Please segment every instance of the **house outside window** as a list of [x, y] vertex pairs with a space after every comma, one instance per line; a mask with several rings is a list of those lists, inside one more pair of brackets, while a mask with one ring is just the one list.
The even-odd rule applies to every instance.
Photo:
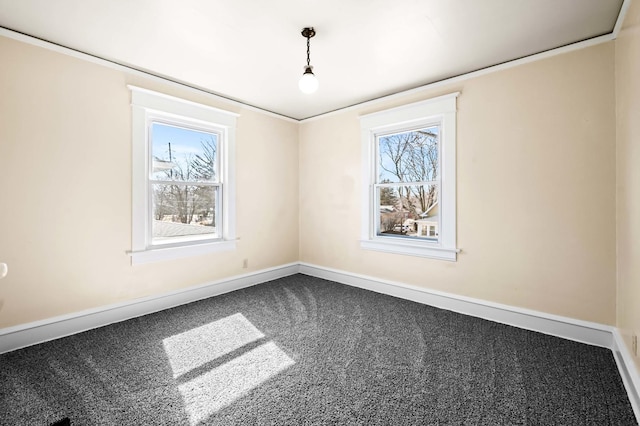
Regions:
[[455, 168], [456, 152], [456, 101], [458, 93], [367, 115], [361, 117], [361, 133], [363, 153], [363, 177], [365, 184], [363, 195], [363, 213], [361, 247], [367, 249], [448, 260], [456, 260], [458, 250], [456, 246], [456, 173]]
[[210, 107], [129, 85], [132, 95], [133, 129], [133, 184], [132, 215], [133, 231], [131, 256], [133, 264], [151, 262], [191, 256], [218, 251], [235, 249], [235, 187], [232, 179], [235, 153], [235, 127], [237, 115]]

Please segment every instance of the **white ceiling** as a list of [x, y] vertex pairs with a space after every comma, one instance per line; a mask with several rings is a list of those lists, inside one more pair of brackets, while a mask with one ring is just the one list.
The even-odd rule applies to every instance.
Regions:
[[[0, 0], [0, 26], [173, 80], [291, 118], [303, 119], [366, 101], [613, 32], [624, 0], [239, 0]], [[313, 26], [318, 33], [311, 41], [311, 63], [320, 83], [319, 91], [310, 95], [302, 94], [296, 85], [306, 63], [306, 40], [300, 33], [305, 26]]]

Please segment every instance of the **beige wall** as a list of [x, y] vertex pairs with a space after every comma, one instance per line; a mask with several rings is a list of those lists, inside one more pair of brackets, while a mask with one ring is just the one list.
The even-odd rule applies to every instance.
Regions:
[[[247, 272], [298, 261], [298, 125], [244, 108], [216, 102], [208, 96], [125, 73], [6, 38], [0, 37], [0, 172], [0, 261], [9, 264], [9, 275], [0, 282], [0, 328], [188, 287]], [[130, 93], [125, 84], [132, 84], [240, 113], [237, 131], [237, 232], [239, 239], [237, 251], [131, 267], [126, 251], [131, 249], [131, 120]], [[242, 269], [242, 260], [249, 259], [249, 270]]]
[[[615, 322], [615, 153], [614, 43], [607, 43], [482, 76], [420, 94], [339, 113], [302, 124], [300, 134], [300, 258], [304, 262], [506, 304], [607, 324]], [[362, 250], [358, 243], [361, 217], [361, 153], [358, 115], [455, 91], [462, 92], [458, 99], [457, 180], [457, 241], [462, 251], [456, 263]]]
[[[9, 263], [10, 275], [0, 282], [0, 328], [182, 288], [244, 273], [242, 259], [249, 258], [250, 271], [300, 261], [492, 301], [613, 325], [616, 317], [616, 232], [613, 213], [616, 203], [614, 43], [608, 43], [489, 74], [444, 87], [326, 116], [300, 125], [214, 100], [209, 96], [115, 70], [1, 37], [0, 94], [0, 159], [3, 175], [0, 184], [0, 261]], [[237, 224], [239, 239], [237, 251], [133, 267], [126, 253], [131, 243], [131, 159], [129, 83], [240, 113], [237, 144]], [[359, 246], [361, 178], [359, 115], [460, 90], [458, 101], [458, 244], [463, 251], [455, 263], [362, 250]]]
[[[618, 264], [618, 307], [617, 324], [626, 342], [629, 346], [632, 333], [640, 334], [640, 54], [640, 4], [637, 0], [632, 2], [627, 14], [623, 28], [616, 42], [616, 91], [617, 145], [617, 242]], [[636, 364], [640, 371], [640, 360], [636, 357]]]

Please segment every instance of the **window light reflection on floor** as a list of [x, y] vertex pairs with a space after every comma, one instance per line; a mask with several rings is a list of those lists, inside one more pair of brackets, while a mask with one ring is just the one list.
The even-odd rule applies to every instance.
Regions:
[[[195, 376], [177, 386], [184, 400], [186, 409], [192, 425], [197, 424], [233, 402], [272, 377], [294, 364], [294, 361], [273, 342], [266, 342], [246, 351], [241, 349], [265, 337], [257, 328], [241, 314], [238, 313], [219, 320], [164, 339], [163, 344], [175, 378], [188, 377], [195, 372]], [[238, 350], [238, 355], [221, 364], [215, 361]]]
[[294, 361], [290, 358], [272, 342], [268, 342], [184, 384], [178, 387], [182, 395], [192, 424], [197, 424], [211, 415], [230, 404], [270, 378], [294, 364]]
[[164, 339], [163, 344], [171, 365], [175, 378], [218, 358], [234, 351], [265, 336], [241, 314], [238, 313], [213, 322]]

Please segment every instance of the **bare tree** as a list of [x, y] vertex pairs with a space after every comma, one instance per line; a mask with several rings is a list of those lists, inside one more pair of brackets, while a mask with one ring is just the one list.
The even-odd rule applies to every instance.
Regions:
[[[380, 169], [395, 177], [398, 183], [407, 183], [430, 182], [436, 180], [438, 175], [439, 159], [438, 134], [429, 128], [380, 137]], [[397, 186], [401, 207], [415, 217], [418, 209], [422, 212], [427, 211], [437, 200], [437, 186], [432, 184], [425, 185], [419, 184]]]
[[[217, 166], [217, 145], [211, 134], [207, 139], [201, 140], [202, 154], [197, 154], [192, 159], [190, 164], [194, 171], [197, 180], [204, 181], [216, 180]], [[210, 225], [215, 225], [215, 195], [209, 186], [198, 186], [193, 194], [196, 201], [197, 209], [196, 213], [200, 216], [205, 217], [212, 215]]]
[[[212, 207], [215, 202], [214, 196], [210, 186], [197, 184], [201, 182], [207, 182], [215, 179], [216, 167], [216, 144], [212, 136], [207, 139], [201, 141], [202, 152], [195, 155], [186, 155], [177, 161], [173, 156], [170, 143], [168, 153], [169, 162], [173, 166], [163, 172], [167, 181], [175, 181], [175, 184], [154, 184], [155, 218], [160, 221], [167, 215], [172, 215], [173, 221], [188, 224], [193, 222], [195, 218], [205, 217], [216, 211]], [[212, 219], [211, 223], [215, 223], [215, 218]], [[155, 159], [159, 161], [167, 161], [160, 159]]]
[[[196, 207], [193, 196], [194, 186], [186, 184], [174, 184], [169, 186], [169, 190], [171, 195], [172, 207], [172, 212], [175, 217], [174, 221], [188, 224], [192, 222], [193, 217]], [[170, 172], [174, 181], [188, 182], [194, 180], [194, 171], [191, 165], [192, 160], [191, 156], [185, 156], [185, 162], [176, 163], [174, 167]]]
[[171, 204], [170, 198], [171, 196], [168, 185], [153, 185], [154, 191], [153, 190], [154, 201], [154, 216], [155, 220], [162, 220], [166, 214], [167, 215], [171, 213], [170, 202]]
[[[395, 134], [381, 138], [379, 147], [380, 153], [380, 165], [381, 169], [398, 178], [398, 182], [407, 182], [407, 165], [405, 159], [406, 154], [409, 147], [404, 134]], [[409, 190], [408, 187], [399, 186], [397, 188], [399, 195], [400, 205], [401, 209], [409, 210], [411, 205], [408, 201]], [[385, 157], [388, 161], [384, 161]]]

